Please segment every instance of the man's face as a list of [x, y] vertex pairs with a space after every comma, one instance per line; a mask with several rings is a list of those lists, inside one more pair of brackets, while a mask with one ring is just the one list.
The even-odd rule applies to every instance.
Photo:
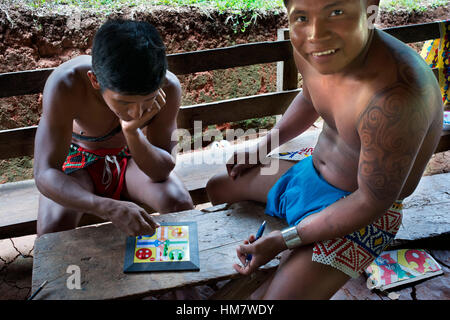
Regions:
[[364, 0], [290, 0], [288, 8], [291, 41], [294, 49], [294, 53], [298, 55], [305, 60], [315, 69], [322, 74], [329, 74], [338, 72], [344, 70], [362, 51], [367, 43], [368, 38], [367, 5]]
[[124, 95], [108, 89], [105, 89], [102, 94], [103, 98], [108, 106], [121, 120], [125, 121], [129, 121], [136, 120], [140, 119], [145, 112], [149, 111], [154, 105], [155, 100], [158, 94], [158, 90], [147, 95]]

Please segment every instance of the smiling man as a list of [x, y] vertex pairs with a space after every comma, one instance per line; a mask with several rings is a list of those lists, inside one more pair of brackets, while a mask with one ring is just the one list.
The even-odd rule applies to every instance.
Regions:
[[[207, 190], [213, 204], [251, 200], [266, 202], [266, 213], [286, 220], [290, 227], [272, 232], [255, 241], [254, 235], [236, 249], [238, 257], [244, 266], [235, 265], [235, 269], [242, 274], [250, 274], [282, 252], [282, 258], [276, 272], [253, 294], [252, 298], [281, 299], [328, 299], [352, 277], [358, 277], [394, 238], [400, 225], [402, 216], [402, 200], [414, 191], [438, 142], [442, 126], [442, 102], [438, 84], [431, 70], [417, 53], [401, 42], [370, 25], [370, 5], [379, 5], [377, 0], [284, 0], [289, 16], [290, 36], [296, 65], [303, 78], [303, 89], [293, 101], [273, 131], [252, 150], [247, 150], [245, 155], [236, 154], [232, 159], [260, 159], [258, 164], [238, 164], [231, 160], [227, 166], [228, 174], [215, 176], [208, 183]], [[298, 162], [280, 160], [278, 173], [270, 176], [261, 174], [261, 169], [268, 165], [261, 154], [273, 149], [272, 135], [278, 129], [280, 145], [299, 135], [312, 125], [320, 116], [325, 122], [312, 156]], [[247, 254], [253, 254], [250, 263], [246, 261]]]
[[83, 214], [89, 213], [110, 221], [128, 235], [152, 234], [158, 225], [150, 215], [136, 203], [144, 204], [161, 213], [191, 209], [193, 205], [189, 194], [178, 177], [172, 171], [176, 163], [171, 154], [175, 142], [171, 142], [172, 131], [176, 129], [176, 119], [181, 99], [181, 86], [175, 75], [168, 71], [164, 45], [156, 29], [146, 22], [115, 20], [106, 22], [95, 35], [91, 56], [80, 56], [64, 63], [53, 71], [46, 83], [43, 95], [43, 113], [36, 133], [34, 163], [35, 180], [40, 193], [37, 230], [38, 235], [77, 227]]

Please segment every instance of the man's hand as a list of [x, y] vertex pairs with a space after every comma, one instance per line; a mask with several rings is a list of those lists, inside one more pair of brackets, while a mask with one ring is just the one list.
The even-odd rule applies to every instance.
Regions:
[[100, 216], [110, 221], [123, 232], [130, 236], [149, 235], [153, 235], [156, 229], [160, 226], [143, 208], [132, 202], [112, 200], [112, 206], [106, 210], [106, 214]]
[[[245, 240], [243, 245], [238, 246], [236, 250], [239, 259], [242, 265], [234, 264], [233, 266], [236, 271], [244, 275], [248, 275], [252, 273], [261, 266], [266, 264], [274, 258], [284, 249], [282, 245], [282, 240], [280, 231], [274, 231], [264, 237], [262, 237], [255, 241], [255, 236], [251, 235], [248, 240]], [[248, 254], [252, 254], [252, 259], [248, 262], [246, 258]]]
[[252, 150], [239, 151], [235, 151], [233, 155], [227, 162], [226, 166], [228, 174], [233, 180], [239, 176], [245, 174], [246, 171], [252, 168], [261, 164], [261, 161], [257, 149], [253, 148]]
[[166, 99], [165, 101], [166, 96], [165, 92], [161, 89], [159, 89], [156, 97], [154, 102], [148, 109], [144, 111], [143, 115], [139, 119], [128, 121], [120, 120], [121, 126], [124, 133], [132, 133], [146, 125], [153, 117], [157, 115], [166, 103]]

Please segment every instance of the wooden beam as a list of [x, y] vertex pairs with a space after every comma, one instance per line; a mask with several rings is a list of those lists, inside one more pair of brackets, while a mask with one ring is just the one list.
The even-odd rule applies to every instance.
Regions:
[[440, 22], [430, 22], [421, 24], [409, 25], [405, 26], [393, 27], [382, 29], [385, 32], [391, 35], [405, 43], [411, 43], [424, 41], [432, 39], [440, 39], [440, 28], [439, 26]]
[[0, 73], [0, 98], [6, 97], [40, 93], [42, 92], [46, 81], [48, 77], [55, 68], [46, 68], [48, 69], [43, 69], [24, 71], [5, 73]]
[[[228, 121], [235, 121], [252, 118], [278, 114], [282, 114], [299, 90], [293, 90], [287, 92], [279, 93], [275, 93], [212, 103], [187, 107], [183, 107], [179, 114], [178, 121], [179, 128], [193, 129], [194, 121], [202, 121], [202, 126], [220, 123], [224, 121], [223, 119], [232, 119]], [[27, 127], [0, 131], [0, 160], [23, 156], [32, 156], [34, 151], [34, 139], [36, 132], [37, 126]], [[440, 141], [434, 153], [442, 152], [450, 150], [450, 131], [442, 131]], [[239, 112], [240, 108], [244, 108], [245, 112]], [[229, 118], [221, 117], [225, 113]]]
[[217, 124], [267, 116], [281, 114], [283, 114], [293, 99], [300, 91], [300, 89], [288, 91], [258, 95], [202, 104], [181, 107], [178, 119], [178, 127], [188, 129], [194, 128], [194, 121], [201, 121], [203, 126], [213, 124]]
[[[291, 54], [291, 58], [277, 63], [277, 92], [288, 90], [292, 90], [298, 88], [298, 70], [293, 57]], [[289, 29], [278, 29], [277, 33], [278, 41], [289, 40]]]
[[0, 160], [5, 159], [23, 156], [28, 156], [33, 155], [34, 151], [34, 142], [37, 126], [26, 127], [13, 129], [3, 130], [0, 131]]
[[[275, 62], [289, 59], [292, 55], [292, 50], [289, 39], [284, 41], [262, 42], [238, 45], [223, 48], [173, 54], [167, 56], [169, 68], [171, 71], [178, 75], [221, 69], [265, 63]], [[33, 94], [42, 92], [46, 81], [54, 68], [23, 71], [0, 74], [0, 98], [14, 96], [29, 94]]]
[[[413, 24], [409, 25], [392, 27], [380, 29], [381, 30], [400, 40], [405, 43], [411, 43], [424, 41], [434, 39], [440, 39], [440, 22], [436, 21], [432, 22], [420, 24]], [[280, 30], [284, 30], [289, 31], [288, 27]]]
[[288, 39], [283, 41], [261, 42], [238, 45], [228, 47], [175, 54], [168, 55], [169, 70], [178, 75], [206, 71], [266, 63], [281, 61], [289, 59], [292, 55], [292, 48]]
[[[179, 128], [190, 129], [194, 129], [194, 121], [201, 121], [202, 126], [213, 124], [219, 124], [225, 122], [236, 121], [285, 113], [284, 112], [292, 100], [298, 93], [300, 89], [276, 93], [271, 93], [222, 101], [190, 106], [181, 107], [178, 118], [178, 124]], [[5, 130], [0, 131], [0, 160], [17, 157], [33, 155], [34, 149], [34, 142], [37, 126]]]

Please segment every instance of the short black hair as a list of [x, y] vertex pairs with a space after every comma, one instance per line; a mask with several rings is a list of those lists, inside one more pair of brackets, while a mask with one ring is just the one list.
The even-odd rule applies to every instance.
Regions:
[[167, 61], [165, 49], [163, 42], [157, 30], [149, 23], [142, 21], [120, 20], [110, 20], [103, 24], [97, 32], [94, 38], [92, 53], [92, 67], [93, 71], [96, 76], [102, 91], [108, 89], [122, 94], [131, 95], [146, 95], [157, 90], [161, 85], [165, 77], [167, 70]]
[[[289, 2], [289, 0], [283, 0], [285, 6], [287, 9]], [[365, 0], [365, 3], [367, 3], [367, 0]]]

